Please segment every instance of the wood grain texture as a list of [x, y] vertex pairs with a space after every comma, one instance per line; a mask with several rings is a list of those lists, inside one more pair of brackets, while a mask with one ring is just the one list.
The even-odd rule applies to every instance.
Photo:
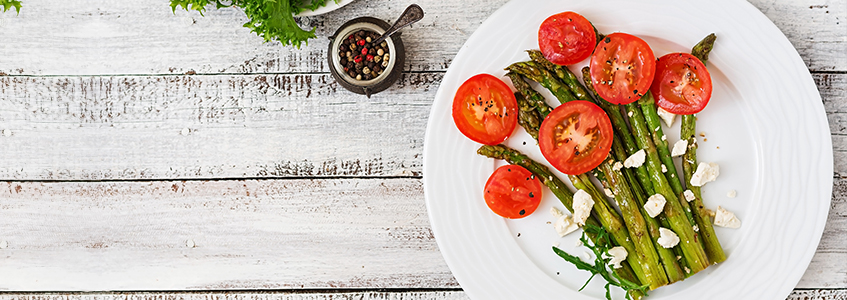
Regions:
[[847, 71], [847, 2], [836, 0], [801, 0], [781, 1], [755, 0], [750, 2], [767, 16], [786, 36], [812, 71]]
[[[462, 291], [448, 290], [444, 291], [378, 292], [309, 292], [305, 293], [293, 291], [271, 292], [190, 292], [154, 293], [99, 293], [77, 294], [18, 294], [14, 293], [0, 294], [0, 300], [127, 300], [146, 299], [169, 300], [466, 300], [471, 299]], [[826, 290], [821, 288], [813, 290], [794, 290], [785, 300], [847, 300], [847, 290], [843, 289]]]
[[[0, 153], [0, 180], [184, 179], [213, 178], [253, 178], [363, 176], [421, 176], [424, 134], [430, 106], [443, 73], [405, 73], [391, 91], [368, 98], [342, 90], [327, 74], [219, 75], [174, 76], [0, 77]], [[847, 173], [847, 105], [842, 100], [847, 98], [847, 74], [815, 74], [832, 130], [836, 177]]]
[[390, 93], [376, 94], [370, 98], [342, 91], [328, 74], [268, 75], [53, 77], [0, 77], [0, 153], [0, 178], [16, 180], [28, 179], [51, 180], [230, 178], [329, 176], [420, 176], [424, 132], [431, 102], [443, 73], [410, 73], [403, 76]]
[[[196, 12], [177, 11], [172, 13], [167, 0], [124, 1], [88, 0], [78, 1], [45, 0], [26, 3], [20, 15], [0, 14], [0, 28], [4, 33], [4, 42], [0, 48], [0, 71], [9, 74], [44, 75], [139, 74], [181, 74], [191, 71], [199, 73], [280, 73], [329, 72], [325, 61], [328, 39], [343, 22], [358, 16], [370, 16], [391, 21], [410, 3], [419, 3], [428, 15], [413, 27], [402, 30], [408, 52], [406, 71], [442, 71], [446, 69], [463, 43], [490, 14], [507, 0], [480, 0], [469, 6], [459, 1], [424, 0], [418, 1], [355, 1], [342, 9], [320, 16], [301, 18], [304, 27], [316, 27], [318, 37], [299, 50], [281, 46], [277, 43], [266, 43], [241, 26], [247, 19], [238, 9], [209, 10], [203, 18]], [[750, 2], [762, 11], [783, 31], [813, 71], [847, 71], [847, 9], [843, 2], [831, 0], [798, 0], [784, 1], [754, 0]]]
[[[280, 180], [167, 181], [139, 182], [10, 182], [0, 185], [0, 213], [0, 249], [4, 272], [0, 273], [0, 290], [140, 290], [225, 289], [432, 288], [457, 288], [458, 284], [443, 261], [429, 226], [420, 179], [290, 179]], [[837, 179], [829, 219], [816, 255], [798, 288], [847, 288], [847, 179]]]
[[0, 290], [125, 290], [363, 288], [429, 287], [454, 288], [458, 286], [440, 254], [430, 228], [419, 179], [271, 180], [162, 182], [0, 183], [0, 213], [0, 253], [3, 271], [0, 275]]
[[0, 14], [4, 32], [4, 41], [0, 58], [0, 71], [10, 74], [45, 75], [136, 74], [180, 74], [190, 71], [201, 73], [274, 73], [329, 72], [326, 63], [328, 39], [344, 22], [359, 16], [371, 16], [391, 22], [410, 4], [418, 3], [427, 11], [426, 18], [402, 31], [407, 52], [406, 69], [416, 71], [445, 70], [460, 47], [481, 22], [507, 0], [481, 0], [470, 6], [458, 1], [425, 0], [421, 1], [355, 1], [342, 9], [320, 16], [302, 18], [303, 27], [317, 27], [317, 37], [299, 49], [279, 46], [278, 42], [266, 43], [241, 25], [248, 20], [241, 10], [232, 8], [206, 11], [204, 18], [198, 12], [172, 11], [167, 0], [123, 1], [85, 0], [72, 3], [60, 0], [28, 2], [19, 15]]

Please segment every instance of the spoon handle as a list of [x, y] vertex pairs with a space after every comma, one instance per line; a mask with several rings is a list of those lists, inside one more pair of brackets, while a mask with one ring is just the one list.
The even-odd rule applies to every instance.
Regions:
[[379, 44], [387, 38], [402, 28], [412, 24], [420, 20], [424, 17], [424, 12], [420, 6], [416, 4], [413, 4], [406, 8], [406, 9], [394, 24], [381, 36], [373, 44]]

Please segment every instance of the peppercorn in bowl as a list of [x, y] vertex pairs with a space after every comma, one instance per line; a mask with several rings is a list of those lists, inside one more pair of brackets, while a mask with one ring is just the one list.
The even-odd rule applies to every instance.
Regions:
[[369, 17], [362, 17], [347, 22], [338, 29], [333, 37], [329, 47], [328, 56], [332, 74], [336, 81], [350, 91], [368, 96], [386, 89], [399, 78], [404, 59], [404, 48], [398, 32], [378, 44], [374, 43], [385, 31], [390, 26], [385, 21]]

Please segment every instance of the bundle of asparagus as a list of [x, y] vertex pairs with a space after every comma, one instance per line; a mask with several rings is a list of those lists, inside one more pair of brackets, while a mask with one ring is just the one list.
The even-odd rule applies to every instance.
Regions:
[[[699, 187], [688, 184], [696, 167], [695, 116], [684, 114], [681, 136], [689, 142], [683, 158], [683, 177], [678, 176], [652, 95], [647, 91], [638, 101], [624, 105], [616, 105], [603, 100], [594, 90], [587, 66], [582, 71], [585, 85], [566, 67], [550, 63], [539, 51], [529, 50], [530, 61], [518, 62], [506, 68], [514, 87], [519, 109], [518, 123], [532, 136], [537, 139], [541, 123], [552, 110], [541, 94], [534, 90], [526, 80], [534, 81], [550, 91], [561, 103], [579, 100], [592, 101], [604, 110], [612, 122], [615, 136], [609, 156], [591, 172], [568, 176], [575, 187], [588, 193], [594, 201], [591, 217], [585, 222], [584, 232], [590, 239], [598, 261], [592, 266], [554, 247], [555, 252], [581, 269], [600, 275], [607, 280], [607, 299], [609, 285], [619, 286], [627, 292], [627, 298], [640, 299], [649, 290], [682, 280], [714, 264], [724, 261], [726, 257], [715, 234], [708, 212], [703, 205]], [[574, 212], [573, 202], [574, 194], [547, 167], [508, 147], [484, 145], [478, 150], [479, 154], [523, 166], [535, 174], [545, 184], [569, 211]], [[617, 246], [623, 247], [628, 254], [621, 268], [612, 269], [611, 276], [606, 270], [608, 250]], [[712, 33], [693, 48], [692, 54], [705, 63], [716, 38]], [[644, 206], [654, 197], [663, 199], [666, 203], [660, 212], [650, 212]], [[607, 195], [613, 198], [620, 210], [620, 215], [608, 200], [592, 182], [590, 175], [596, 177], [602, 184]], [[645, 162], [627, 169], [620, 167], [630, 156], [643, 154]], [[666, 241], [668, 233], [678, 237], [678, 243], [671, 245]]]

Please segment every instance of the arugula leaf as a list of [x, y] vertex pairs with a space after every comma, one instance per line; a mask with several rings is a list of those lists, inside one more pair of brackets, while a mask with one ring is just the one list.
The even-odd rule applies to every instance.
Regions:
[[20, 11], [21, 6], [21, 2], [17, 0], [0, 0], [0, 6], [2, 6], [2, 8], [0, 8], [0, 11], [4, 12], [8, 11], [13, 6], [18, 14]]
[[[608, 232], [603, 228], [595, 225], [587, 224], [583, 227], [583, 231], [580, 240], [586, 247], [590, 248], [595, 255], [595, 260], [593, 265], [582, 261], [581, 259], [553, 246], [553, 251], [565, 260], [575, 265], [577, 269], [589, 271], [592, 275], [579, 290], [580, 292], [598, 274], [608, 282], [604, 285], [606, 299], [611, 300], [610, 286], [616, 286], [621, 288], [626, 292], [626, 298], [630, 300], [629, 290], [639, 290], [645, 294], [650, 285], [640, 285], [624, 279], [620, 277], [614, 272], [610, 272], [607, 266], [612, 258], [602, 258], [608, 256], [608, 251], [612, 246]], [[586, 232], [596, 236], [592, 244], [587, 237]]]
[[243, 25], [266, 41], [279, 41], [284, 46], [292, 45], [299, 49], [302, 43], [316, 37], [314, 28], [308, 31], [301, 28], [294, 19], [294, 14], [301, 12], [305, 9], [313, 10], [326, 5], [328, 0], [313, 0], [309, 1], [299, 0], [232, 0], [227, 4], [217, 0], [171, 0], [171, 7], [174, 12], [178, 7], [187, 10], [196, 10], [202, 15], [206, 6], [215, 3], [216, 8], [233, 6], [241, 8], [250, 20]]

